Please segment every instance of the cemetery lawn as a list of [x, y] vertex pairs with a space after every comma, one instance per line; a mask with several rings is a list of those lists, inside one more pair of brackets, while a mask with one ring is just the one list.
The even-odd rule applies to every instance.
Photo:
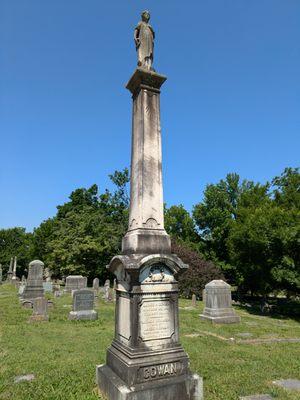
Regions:
[[[67, 317], [71, 307], [71, 296], [67, 295], [54, 299], [55, 307], [49, 311], [50, 322], [36, 323], [27, 323], [32, 310], [22, 309], [19, 303], [16, 290], [10, 285], [1, 285], [0, 290], [0, 399], [25, 400], [87, 400], [98, 399], [95, 381], [95, 366], [105, 362], [106, 349], [112, 341], [114, 330], [114, 303], [105, 304], [101, 298], [96, 308], [99, 313], [99, 321], [80, 322], [68, 321]], [[289, 378], [300, 379], [300, 342], [276, 341], [278, 339], [300, 339], [300, 322], [293, 319], [257, 315], [241, 308], [235, 308], [242, 318], [242, 323], [238, 325], [212, 325], [208, 322], [200, 320], [199, 315], [202, 310], [202, 303], [198, 302], [197, 308], [190, 308], [191, 301], [180, 300], [180, 324], [181, 342], [191, 358], [191, 369], [204, 378], [204, 400], [237, 400], [239, 396], [254, 394], [269, 394], [276, 399], [287, 400], [300, 400], [300, 392], [292, 392], [276, 387], [272, 384], [273, 380]], [[28, 382], [14, 383], [15, 376], [34, 374], [35, 380]]]

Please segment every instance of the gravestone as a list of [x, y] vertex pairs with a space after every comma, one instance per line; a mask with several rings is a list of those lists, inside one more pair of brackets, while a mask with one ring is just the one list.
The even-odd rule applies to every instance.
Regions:
[[107, 302], [111, 301], [110, 292], [110, 281], [108, 278], [105, 282], [104, 287], [104, 294], [105, 302]]
[[45, 267], [44, 273], [44, 277], [46, 282], [51, 282], [52, 272], [48, 267], [46, 269]]
[[74, 290], [73, 295], [73, 303], [72, 310], [69, 314], [69, 320], [94, 320], [98, 319], [98, 313], [94, 309], [94, 291], [89, 289], [82, 289], [78, 290]]
[[98, 278], [94, 278], [93, 283], [93, 288], [96, 294], [98, 294], [99, 288], [99, 280]]
[[192, 296], [192, 307], [196, 307], [196, 296], [194, 293]]
[[239, 400], [273, 400], [273, 399], [270, 395], [266, 394], [261, 394], [263, 395], [252, 395], [243, 397], [239, 397]]
[[273, 385], [274, 384], [288, 390], [299, 391], [300, 391], [300, 380], [298, 379], [282, 379], [284, 380], [279, 380], [273, 381]]
[[65, 292], [66, 291], [70, 293], [73, 291], [71, 290], [76, 290], [83, 289], [87, 287], [87, 278], [82, 276], [83, 275], [71, 275], [66, 278]]
[[47, 321], [49, 320], [48, 311], [48, 300], [43, 297], [38, 297], [33, 300], [33, 313], [31, 317], [30, 318], [30, 322], [36, 322]]
[[22, 297], [22, 299], [27, 300], [32, 300], [36, 298], [42, 297], [44, 296], [43, 281], [43, 273], [44, 263], [39, 260], [35, 260], [29, 263], [28, 275], [26, 284]]
[[160, 89], [167, 77], [154, 72], [152, 67], [154, 31], [149, 24], [149, 12], [143, 12], [142, 19], [135, 31], [135, 37], [138, 49], [138, 66], [126, 87], [132, 93], [133, 107], [130, 207], [128, 230], [122, 241], [122, 252], [111, 260], [108, 268], [117, 278], [116, 296], [115, 335], [113, 342], [107, 351], [106, 364], [96, 366], [96, 378], [100, 394], [109, 400], [203, 400], [202, 378], [192, 373], [189, 368], [189, 358], [180, 344], [178, 320], [178, 286], [177, 277], [179, 273], [185, 271], [187, 267], [176, 255], [172, 254], [170, 237], [164, 229], [160, 116]]
[[232, 307], [231, 290], [231, 286], [222, 280], [214, 280], [205, 285], [205, 293], [204, 297], [205, 301], [205, 307], [203, 312], [200, 316], [201, 319], [216, 323], [228, 324], [233, 323], [239, 323], [241, 318], [237, 315]]
[[7, 282], [9, 282], [9, 284], [12, 280], [13, 272], [13, 257], [11, 257], [9, 268], [8, 272], [7, 273]]
[[25, 284], [23, 283], [21, 283], [19, 287], [18, 292], [19, 297], [22, 297], [25, 289]]
[[117, 284], [116, 279], [114, 279], [113, 284], [113, 301], [116, 302], [116, 290]]
[[52, 293], [53, 289], [53, 284], [51, 282], [47, 281], [48, 282], [43, 282], [43, 286], [44, 292], [47, 292]]
[[17, 258], [16, 255], [13, 259], [13, 274], [11, 280], [11, 282], [15, 285], [17, 285], [19, 281], [19, 277], [18, 279], [16, 274], [17, 266]]
[[3, 275], [2, 264], [0, 264], [0, 285], [2, 285], [2, 279]]

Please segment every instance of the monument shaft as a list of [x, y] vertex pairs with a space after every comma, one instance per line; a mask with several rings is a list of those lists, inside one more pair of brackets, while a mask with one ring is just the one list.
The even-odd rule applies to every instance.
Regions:
[[131, 189], [129, 223], [128, 231], [123, 240], [122, 251], [127, 254], [136, 253], [140, 254], [163, 253], [171, 253], [171, 241], [164, 228], [162, 170], [161, 130], [160, 123], [160, 88], [167, 78], [154, 72], [137, 68], [127, 85], [127, 89], [131, 91], [133, 98], [132, 148], [131, 169]]

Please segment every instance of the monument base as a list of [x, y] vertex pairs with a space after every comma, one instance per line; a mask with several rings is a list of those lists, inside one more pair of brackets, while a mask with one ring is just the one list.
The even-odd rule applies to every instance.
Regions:
[[71, 311], [69, 314], [69, 320], [97, 320], [98, 318], [98, 313], [94, 310], [89, 310], [85, 311]]
[[49, 316], [47, 315], [32, 315], [31, 317], [30, 315], [29, 322], [33, 323], [31, 322], [48, 322], [49, 320]]
[[210, 310], [204, 309], [204, 313], [200, 315], [200, 319], [209, 321], [213, 323], [220, 324], [227, 324], [240, 323], [241, 319], [234, 311], [233, 309], [223, 310], [214, 310], [214, 312], [210, 312], [208, 311]]
[[203, 379], [196, 374], [181, 375], [183, 376], [169, 378], [158, 381], [143, 383], [132, 387], [128, 387], [125, 382], [118, 377], [108, 365], [98, 365], [96, 368], [96, 381], [101, 395], [110, 400], [172, 400], [176, 399], [185, 400], [203, 400]]
[[137, 230], [128, 231], [122, 240], [122, 254], [152, 254], [159, 253], [163, 254], [167, 253], [167, 254], [171, 253], [171, 241], [169, 236], [165, 230], [145, 229], [135, 229]]

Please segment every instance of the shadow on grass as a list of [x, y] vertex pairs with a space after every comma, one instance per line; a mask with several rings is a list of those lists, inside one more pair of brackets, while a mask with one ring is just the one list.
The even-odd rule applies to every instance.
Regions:
[[294, 300], [289, 300], [285, 298], [268, 298], [264, 306], [262, 306], [262, 300], [259, 298], [245, 298], [245, 297], [234, 305], [241, 310], [246, 310], [248, 313], [259, 316], [267, 316], [271, 318], [282, 319], [292, 319], [297, 322], [300, 322], [300, 301]]

